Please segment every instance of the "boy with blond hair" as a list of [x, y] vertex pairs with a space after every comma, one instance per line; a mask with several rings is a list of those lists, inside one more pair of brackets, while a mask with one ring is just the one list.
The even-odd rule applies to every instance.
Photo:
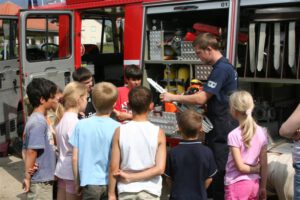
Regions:
[[[153, 107], [151, 91], [144, 87], [135, 87], [129, 93], [129, 105], [132, 110], [133, 120], [120, 126], [115, 132], [112, 149], [112, 155], [110, 171], [109, 192], [109, 200], [116, 200], [115, 188], [116, 184], [118, 188], [118, 199], [123, 200], [154, 199], [158, 200], [161, 194], [162, 182], [161, 174], [164, 172], [166, 159], [166, 139], [162, 129], [148, 121], [148, 113]], [[117, 183], [117, 177], [120, 182]]]
[[110, 158], [111, 143], [115, 129], [121, 124], [109, 117], [112, 111], [118, 95], [117, 89], [113, 84], [106, 82], [102, 82], [95, 85], [92, 91], [93, 104], [96, 110], [96, 115], [79, 121], [69, 141], [73, 148], [73, 164], [74, 180], [76, 180], [76, 186], [79, 193], [80, 186], [82, 189], [82, 195], [83, 199], [106, 199], [107, 197], [108, 173]]

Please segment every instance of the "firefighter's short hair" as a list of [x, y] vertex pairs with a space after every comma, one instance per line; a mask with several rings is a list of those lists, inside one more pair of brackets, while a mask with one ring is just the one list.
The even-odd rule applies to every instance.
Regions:
[[200, 33], [193, 42], [193, 47], [199, 47], [201, 49], [206, 49], [210, 46], [212, 48], [216, 50], [219, 50], [220, 48], [220, 44], [217, 37], [213, 35], [210, 33]]
[[128, 79], [132, 78], [133, 79], [142, 79], [142, 72], [139, 66], [135, 65], [129, 65], [125, 67], [125, 78]]
[[94, 85], [92, 92], [92, 101], [95, 108], [98, 114], [103, 114], [101, 115], [109, 114], [112, 112], [113, 108], [118, 96], [118, 91], [116, 87], [116, 86], [111, 83], [107, 82], [101, 82]]
[[72, 77], [74, 81], [76, 81], [80, 82], [85, 81], [91, 78], [92, 77], [92, 73], [85, 67], [81, 67], [79, 68], [73, 72]]
[[179, 128], [182, 134], [183, 134], [187, 137], [194, 137], [201, 133], [202, 131], [202, 124], [203, 116], [195, 111], [193, 110], [186, 109], [186, 110], [182, 112], [177, 115], [177, 120]]
[[26, 89], [26, 91], [29, 101], [33, 108], [35, 108], [39, 106], [40, 104], [40, 99], [42, 98], [46, 101], [50, 98], [54, 98], [56, 93], [58, 89], [57, 85], [53, 82], [44, 78], [34, 78], [28, 85]]
[[128, 97], [129, 101], [128, 104], [134, 114], [142, 114], [147, 112], [152, 101], [152, 95], [151, 91], [147, 88], [142, 86], [138, 86], [130, 90]]

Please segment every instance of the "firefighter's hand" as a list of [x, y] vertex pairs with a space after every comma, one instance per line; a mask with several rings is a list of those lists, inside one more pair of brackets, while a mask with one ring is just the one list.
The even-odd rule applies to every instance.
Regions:
[[28, 179], [29, 178], [24, 178], [22, 185], [22, 187], [25, 193], [29, 192], [30, 188], [30, 184], [31, 180], [30, 178]]
[[164, 102], [173, 102], [175, 98], [173, 98], [177, 95], [175, 95], [167, 92], [165, 93], [160, 94], [160, 100]]

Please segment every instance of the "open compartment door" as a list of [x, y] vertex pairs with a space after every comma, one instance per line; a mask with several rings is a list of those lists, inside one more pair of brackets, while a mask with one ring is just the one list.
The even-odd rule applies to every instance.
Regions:
[[0, 154], [7, 155], [8, 145], [11, 142], [17, 137], [17, 122], [18, 104], [19, 94], [19, 81], [18, 74], [19, 76], [18, 49], [17, 26], [17, 16], [0, 16], [0, 97], [1, 95], [0, 102]]
[[63, 89], [65, 85], [71, 81], [71, 75], [75, 68], [74, 65], [74, 20], [72, 11], [59, 11], [34, 10], [30, 11], [20, 11], [20, 20], [19, 24], [20, 30], [20, 57], [22, 73], [22, 80], [23, 96], [24, 96], [26, 87], [31, 80], [36, 77], [42, 77], [50, 80], [54, 82], [62, 89]]

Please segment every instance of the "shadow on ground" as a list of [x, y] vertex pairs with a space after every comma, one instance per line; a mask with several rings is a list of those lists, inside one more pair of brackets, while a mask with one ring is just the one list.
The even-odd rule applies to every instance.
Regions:
[[24, 169], [24, 165], [23, 161], [19, 158], [14, 156], [10, 156], [6, 157], [0, 157], [0, 199], [18, 199], [25, 200], [27, 196], [23, 193], [22, 186], [23, 175]]

